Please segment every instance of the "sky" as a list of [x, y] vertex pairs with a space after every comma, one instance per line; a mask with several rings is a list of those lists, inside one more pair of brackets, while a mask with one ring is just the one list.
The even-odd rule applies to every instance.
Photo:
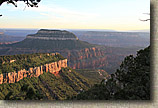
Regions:
[[18, 7], [14, 7], [13, 5], [5, 3], [0, 6], [0, 14], [4, 15], [0, 18], [0, 28], [20, 28], [25, 29], [23, 28], [32, 29], [86, 29], [105, 29], [122, 31], [133, 30], [143, 30], [150, 29], [150, 21], [145, 22], [138, 20], [141, 19], [146, 19], [150, 18], [150, 16], [143, 13], [150, 13], [150, 0], [40, 0], [42, 1], [38, 4], [38, 8], [34, 7], [35, 8], [28, 7], [22, 2], [17, 3]]

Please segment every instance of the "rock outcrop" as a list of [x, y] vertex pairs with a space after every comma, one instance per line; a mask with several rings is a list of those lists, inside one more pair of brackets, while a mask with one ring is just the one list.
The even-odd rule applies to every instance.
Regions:
[[22, 54], [41, 53], [49, 53], [58, 52], [66, 58], [68, 59], [68, 64], [71, 68], [76, 69], [102, 69], [106, 70], [109, 74], [113, 73], [119, 66], [124, 58], [125, 57], [129, 55], [134, 55], [137, 50], [138, 49], [133, 48], [129, 49], [123, 48], [117, 48], [94, 45], [88, 43], [83, 41], [78, 40], [78, 38], [72, 33], [67, 31], [59, 30], [48, 30], [40, 29], [36, 34], [28, 35], [27, 38], [22, 41], [15, 44], [13, 44], [9, 46], [0, 47], [0, 55], [9, 55]]
[[67, 66], [67, 59], [63, 59], [65, 60], [59, 60], [58, 62], [54, 62], [37, 67], [31, 68], [30, 68], [27, 70], [24, 69], [17, 72], [13, 72], [0, 74], [0, 84], [7, 83], [13, 83], [17, 82], [22, 79], [26, 77], [30, 77], [29, 78], [33, 77], [37, 77], [44, 73], [45, 72], [49, 72], [53, 74], [57, 75], [61, 69], [62, 68], [66, 68]]
[[133, 53], [131, 52], [129, 52], [125, 53], [121, 51], [123, 50], [117, 50], [119, 49], [114, 50], [111, 48], [104, 48], [104, 49], [101, 47], [94, 47], [90, 48], [86, 48], [81, 50], [76, 50], [68, 51], [60, 52], [62, 55], [68, 59], [68, 64], [71, 68], [76, 69], [103, 69], [110, 74], [114, 72], [115, 72], [116, 69], [120, 67], [119, 66], [121, 62], [127, 54], [128, 55]]
[[[50, 53], [54, 52], [58, 52], [63, 56], [68, 59], [68, 66], [74, 69], [103, 69], [110, 74], [116, 71], [119, 67], [124, 58], [125, 57], [129, 55], [135, 55], [136, 50], [130, 50], [122, 48], [118, 48], [102, 47], [90, 47], [92, 48], [77, 49], [69, 50], [65, 49], [61, 50], [55, 50], [51, 49], [49, 50], [45, 49], [41, 50], [34, 49], [29, 49], [25, 48], [25, 49], [20, 48], [16, 49], [10, 49], [6, 48], [5, 50], [6, 50], [10, 51], [4, 55], [14, 54], [35, 53], [46, 53], [46, 52]], [[0, 52], [1, 55], [1, 51]], [[1, 47], [0, 49], [1, 50]]]
[[73, 33], [63, 30], [64, 31], [60, 30], [52, 30], [43, 29], [39, 30], [36, 34], [31, 34], [27, 36], [27, 39], [34, 39], [49, 40], [78, 40], [78, 39]]
[[[99, 48], [91, 47], [93, 48], [86, 48], [79, 51], [75, 51], [77, 52], [74, 54], [73, 53], [69, 54], [68, 53], [67, 59], [68, 57], [68, 61], [70, 61], [69, 65], [74, 69], [95, 69], [103, 67], [107, 65], [108, 64], [107, 57], [106, 55], [105, 57], [105, 52], [103, 51]], [[75, 55], [77, 56], [72, 56]]]

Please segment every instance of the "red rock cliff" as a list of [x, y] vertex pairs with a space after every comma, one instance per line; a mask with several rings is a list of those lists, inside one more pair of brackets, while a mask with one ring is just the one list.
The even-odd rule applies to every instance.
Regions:
[[85, 69], [87, 68], [92, 69], [96, 69], [107, 65], [108, 64], [107, 60], [107, 56], [105, 56], [105, 54], [106, 52], [101, 50], [100, 48], [93, 47], [91, 48], [86, 48], [81, 50], [67, 51], [64, 52], [68, 54], [64, 55], [62, 52], [61, 54], [65, 56], [68, 60], [69, 62], [69, 66], [73, 68], [74, 69]]
[[7, 83], [13, 83], [17, 82], [22, 79], [26, 77], [30, 77], [29, 78], [33, 77], [37, 77], [41, 75], [42, 74], [44, 73], [42, 72], [49, 72], [56, 75], [56, 73], [57, 75], [63, 66], [63, 68], [67, 67], [67, 59], [63, 59], [65, 60], [61, 60], [57, 62], [54, 62], [47, 64], [37, 67], [33, 68], [29, 68], [29, 70], [26, 70], [24, 69], [17, 72], [12, 72], [8, 73], [0, 74], [0, 84]]
[[76, 69], [102, 69], [106, 70], [109, 74], [113, 72], [117, 69], [124, 58], [126, 56], [132, 53], [127, 51], [122, 52], [122, 49], [103, 47], [93, 47], [91, 48], [87, 48], [80, 50], [71, 50], [73, 51], [68, 50], [63, 52], [60, 52], [62, 55], [68, 59], [68, 64], [71, 68]]

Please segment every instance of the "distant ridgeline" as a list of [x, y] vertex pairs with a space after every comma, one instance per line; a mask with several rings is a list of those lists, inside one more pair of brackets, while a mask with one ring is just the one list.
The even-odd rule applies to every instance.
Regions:
[[17, 82], [25, 77], [37, 77], [45, 72], [49, 72], [53, 74], [58, 74], [61, 69], [67, 67], [67, 59], [64, 58], [64, 57], [57, 53], [50, 53], [44, 54], [38, 53], [36, 54], [24, 54], [20, 55], [4, 56], [0, 56], [0, 84], [5, 83], [12, 83]]
[[75, 49], [79, 49], [88, 48], [94, 46], [94, 45], [87, 43], [89, 42], [80, 41], [73, 33], [63, 30], [65, 31], [57, 30], [48, 30], [42, 29], [40, 30], [35, 34], [28, 35], [23, 41], [10, 45], [11, 46], [7, 45], [10, 47], [21, 48], [40, 49], [44, 49], [59, 50], [68, 49], [70, 50]]

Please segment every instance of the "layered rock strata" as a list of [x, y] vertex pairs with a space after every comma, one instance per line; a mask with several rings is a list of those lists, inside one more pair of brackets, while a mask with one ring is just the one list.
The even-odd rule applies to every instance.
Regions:
[[24, 69], [17, 72], [13, 72], [0, 74], [0, 84], [7, 83], [13, 83], [17, 82], [22, 79], [26, 77], [30, 77], [29, 78], [33, 77], [37, 77], [44, 73], [45, 72], [49, 72], [53, 74], [57, 75], [61, 69], [62, 68], [66, 68], [67, 66], [67, 59], [63, 59], [65, 60], [59, 60], [58, 62], [54, 62], [37, 67], [31, 68], [30, 68], [27, 70]]
[[60, 30], [52, 30], [43, 29], [39, 30], [36, 34], [31, 34], [27, 36], [27, 39], [34, 39], [49, 40], [78, 40], [78, 39], [73, 33], [63, 30], [64, 31]]
[[60, 38], [48, 37], [37, 37], [31, 36], [27, 36], [27, 39], [35, 39], [48, 40], [78, 40], [78, 38]]

